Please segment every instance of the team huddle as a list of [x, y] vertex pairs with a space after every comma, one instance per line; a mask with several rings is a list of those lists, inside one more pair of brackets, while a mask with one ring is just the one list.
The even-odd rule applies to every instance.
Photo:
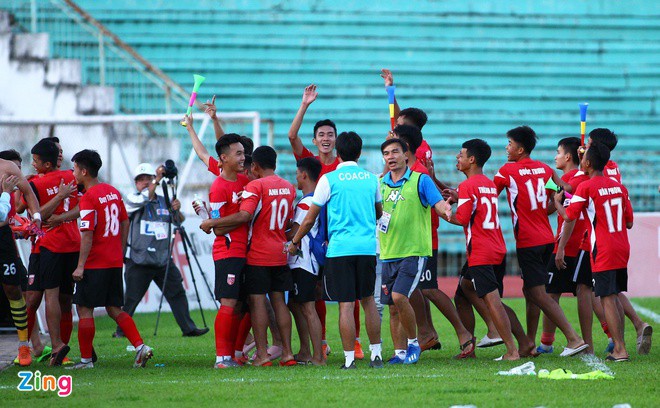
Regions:
[[[331, 351], [326, 339], [326, 301], [338, 302], [340, 335], [345, 359], [341, 369], [356, 369], [355, 361], [366, 358], [360, 338], [361, 309], [369, 342], [369, 367], [382, 368], [386, 364], [415, 364], [423, 352], [442, 348], [431, 315], [431, 303], [450, 321], [460, 344], [456, 359], [476, 358], [476, 348], [505, 344], [506, 352], [498, 359], [511, 360], [552, 352], [557, 327], [567, 339], [561, 357], [594, 352], [592, 328], [594, 312], [609, 340], [606, 360], [617, 362], [630, 360], [624, 339], [624, 320], [627, 315], [637, 331], [637, 353], [646, 354], [651, 349], [652, 327], [640, 319], [625, 295], [630, 247], [626, 230], [633, 227], [633, 209], [616, 163], [609, 159], [618, 139], [612, 131], [602, 128], [591, 131], [585, 147], [577, 137], [559, 140], [554, 165], [563, 175], [531, 157], [538, 138], [530, 126], [521, 126], [507, 131], [507, 160], [491, 181], [482, 170], [492, 154], [490, 146], [482, 139], [470, 139], [457, 147], [456, 168], [467, 177], [455, 189], [436, 178], [431, 149], [421, 133], [428, 116], [419, 108], [395, 109], [396, 125], [380, 145], [385, 167], [379, 176], [358, 166], [363, 141], [355, 131], [338, 133], [334, 122], [328, 119], [315, 123], [312, 140], [318, 151], [317, 155], [305, 147], [299, 135], [306, 112], [317, 97], [316, 86], [309, 85], [290, 129], [289, 140], [297, 162], [296, 186], [276, 174], [277, 152], [270, 146], [254, 147], [249, 137], [224, 132], [216, 115], [215, 98], [204, 106], [216, 129], [215, 158], [207, 151], [195, 133], [192, 115], [183, 118], [197, 155], [215, 176], [206, 203], [194, 203], [196, 212], [210, 215], [199, 226], [206, 234], [214, 234], [215, 296], [220, 305], [215, 321], [216, 369], [272, 365], [277, 358], [280, 366], [323, 365]], [[25, 367], [43, 356], [45, 347], [33, 329], [36, 310], [44, 298], [51, 344], [50, 365], [66, 365], [72, 328], [72, 303], [77, 304], [80, 362], [70, 368], [93, 368], [97, 358], [94, 348], [94, 307], [104, 307], [136, 349], [135, 366], [143, 368], [154, 352], [143, 342], [131, 316], [123, 311], [122, 267], [130, 223], [120, 192], [97, 179], [102, 160], [95, 151], [84, 150], [72, 156], [73, 170], [60, 170], [63, 155], [57, 139], [45, 138], [31, 149], [36, 175], [26, 180], [20, 172], [21, 157], [14, 151], [0, 152], [2, 195], [0, 199], [0, 261], [5, 271], [2, 282], [19, 335], [18, 363]], [[506, 249], [498, 215], [498, 198], [504, 189], [509, 203], [526, 304], [526, 331], [514, 311], [502, 302]], [[467, 256], [453, 300], [437, 287], [438, 226], [443, 221], [464, 228]], [[580, 334], [571, 326], [558, 302], [562, 293], [577, 295]], [[384, 306], [388, 306], [393, 355], [384, 361], [381, 343], [381, 323]], [[13, 237], [32, 239], [32, 251], [27, 272], [19, 259]], [[474, 309], [485, 322], [488, 333], [477, 342]], [[290, 344], [294, 320], [300, 340], [300, 350], [295, 355]], [[557, 212], [558, 230], [553, 233], [548, 217]], [[391, 71], [382, 70], [386, 86], [394, 84]], [[250, 330], [256, 352], [248, 358]], [[535, 345], [542, 310], [541, 345]], [[276, 349], [268, 345], [268, 330], [279, 345]], [[30, 219], [15, 215], [27, 210]], [[296, 204], [297, 189], [303, 194]]]

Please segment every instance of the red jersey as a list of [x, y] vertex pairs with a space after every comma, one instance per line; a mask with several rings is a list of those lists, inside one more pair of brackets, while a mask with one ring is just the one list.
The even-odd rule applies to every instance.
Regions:
[[461, 183], [458, 188], [459, 199], [455, 218], [463, 225], [466, 238], [468, 266], [491, 265], [498, 265], [502, 263], [506, 254], [506, 247], [500, 225], [498, 214], [498, 191], [493, 181], [483, 175], [474, 175]]
[[[50, 228], [45, 230], [45, 236], [38, 239], [39, 246], [45, 248], [54, 253], [70, 253], [79, 252], [80, 248], [80, 235], [76, 220], [72, 220], [63, 223], [56, 227]], [[58, 192], [59, 185], [62, 180], [67, 184], [75, 181], [72, 170], [57, 170], [45, 174], [40, 177], [33, 178], [30, 182], [41, 207], [52, 200]], [[75, 207], [78, 203], [78, 196], [76, 195], [63, 199], [52, 214], [57, 215], [61, 214]]]
[[[217, 177], [210, 188], [209, 197], [210, 208], [211, 210], [210, 215], [213, 219], [225, 217], [239, 212], [241, 195], [249, 181], [245, 175], [237, 174], [237, 181], [229, 181], [221, 177]], [[246, 258], [248, 235], [248, 228], [247, 224], [243, 224], [224, 236], [216, 236], [213, 245], [213, 259], [216, 260], [230, 258]]]
[[566, 211], [569, 219], [575, 219], [584, 213], [588, 216], [591, 242], [591, 257], [592, 273], [623, 268], [627, 267], [630, 251], [626, 224], [633, 221], [633, 210], [626, 188], [619, 183], [606, 176], [595, 176], [579, 185]]
[[[431, 212], [431, 219], [432, 241], [432, 249], [437, 250], [439, 245], [438, 232], [437, 232], [439, 225], [439, 218], [436, 212], [433, 209]], [[431, 176], [428, 170], [419, 158], [410, 168], [409, 170], [424, 174]]]
[[122, 268], [123, 264], [123, 253], [121, 231], [121, 223], [128, 218], [124, 203], [120, 193], [111, 185], [104, 183], [99, 183], [85, 192], [79, 202], [80, 216], [80, 232], [93, 231], [93, 237], [92, 246], [85, 264], [84, 269]]
[[517, 248], [524, 248], [544, 245], [554, 243], [554, 238], [547, 214], [547, 192], [545, 186], [547, 182], [552, 176], [553, 172], [551, 168], [542, 162], [527, 157], [516, 162], [508, 162], [498, 171], [493, 180], [499, 193], [506, 187], [509, 205], [511, 209], [514, 234]]
[[603, 172], [604, 175], [612, 179], [620, 184], [622, 184], [622, 180], [620, 171], [618, 166], [614, 161], [610, 160], [606, 165]]
[[[320, 175], [321, 176], [332, 171], [336, 170], [340, 162], [338, 157], [336, 157], [334, 162], [328, 165], [321, 162], [322, 168]], [[309, 157], [314, 157], [320, 161], [320, 157], [313, 154], [310, 150], [303, 146], [302, 154], [299, 156], [294, 153], [294, 157], [298, 160]]]
[[[588, 226], [588, 222], [584, 216], [580, 215], [576, 222], [572, 233], [565, 247], [565, 256], [572, 257], [576, 257], [578, 254]], [[572, 191], [575, 192], [579, 184], [590, 179], [584, 172], [574, 169], [562, 175], [562, 180], [572, 186]], [[555, 247], [553, 253], [557, 252], [558, 245], [563, 233], [564, 221], [563, 217], [558, 215], [557, 232], [555, 239]], [[570, 199], [566, 199], [563, 206], [566, 207], [570, 204]]]
[[288, 227], [289, 222], [293, 217], [293, 207], [296, 195], [296, 190], [292, 184], [276, 175], [266, 177], [251, 181], [246, 187], [240, 209], [253, 215], [249, 233], [250, 245], [247, 257], [247, 264], [255, 266], [276, 266], [287, 265], [287, 254], [283, 252], [284, 245], [287, 241], [285, 231]]
[[219, 163], [214, 157], [210, 156], [209, 158], [208, 171], [215, 175], [215, 176], [219, 176], [220, 174]]
[[417, 160], [421, 161], [423, 166], [425, 166], [427, 161], [432, 159], [432, 151], [426, 140], [422, 140], [421, 144], [418, 148], [415, 153]]

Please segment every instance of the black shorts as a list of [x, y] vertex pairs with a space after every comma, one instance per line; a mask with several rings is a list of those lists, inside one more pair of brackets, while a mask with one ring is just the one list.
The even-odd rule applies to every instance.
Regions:
[[374, 295], [376, 260], [376, 255], [355, 255], [349, 256], [326, 258], [325, 268], [323, 277], [324, 293], [324, 299], [329, 301], [348, 302], [352, 302], [366, 298]]
[[548, 263], [551, 258], [554, 247], [554, 243], [526, 248], [517, 248], [516, 250], [524, 288], [529, 288], [546, 284], [548, 280], [548, 272], [547, 267]]
[[437, 264], [438, 250], [436, 249], [432, 251], [432, 256], [427, 259], [427, 263], [425, 268], [422, 274], [419, 281], [418, 288], [423, 290], [426, 289], [438, 289], [437, 272]]
[[214, 261], [215, 267], [215, 287], [214, 293], [217, 301], [223, 298], [240, 300], [244, 299], [244, 292], [241, 290], [244, 285], [244, 274], [246, 258], [226, 258]]
[[501, 298], [503, 295], [503, 279], [505, 272], [506, 264], [504, 260], [500, 265], [486, 265], [468, 266], [463, 278], [471, 280], [478, 297], [482, 298], [489, 293], [495, 290], [497, 290]]
[[627, 268], [599, 272], [595, 272], [591, 275], [593, 276], [594, 290], [596, 296], [600, 297], [618, 294], [618, 293], [627, 291]]
[[315, 302], [316, 298], [316, 287], [319, 280], [319, 276], [313, 274], [301, 268], [295, 268], [291, 270], [293, 282], [293, 301], [297, 303]]
[[0, 280], [2, 284], [12, 286], [21, 286], [21, 269], [22, 263], [20, 259], [11, 229], [8, 225], [0, 227]]
[[555, 262], [554, 255], [548, 263], [548, 280], [546, 283], [546, 293], [558, 294], [569, 293], [576, 294], [576, 284], [574, 280], [576, 273], [577, 259], [579, 258], [565, 256], [566, 268], [561, 270], [558, 269]]
[[247, 265], [245, 269], [245, 287], [246, 293], [250, 295], [263, 294], [267, 294], [271, 292], [285, 292], [293, 289], [293, 281], [291, 271], [287, 265], [279, 266], [259, 266]]
[[40, 251], [39, 274], [41, 280], [41, 284], [44, 290], [58, 288], [60, 289], [60, 293], [68, 294], [72, 294], [74, 283], [72, 275], [78, 264], [79, 252], [69, 253], [55, 253], [45, 248], [41, 247]]
[[90, 308], [99, 307], [110, 307], [108, 306], [122, 307], [124, 303], [123, 290], [122, 267], [117, 268], [91, 269], [85, 269], [83, 275], [83, 279], [75, 284], [75, 288], [73, 296], [73, 303], [82, 306]]
[[380, 303], [384, 305], [393, 305], [392, 293], [396, 292], [409, 298], [417, 287], [421, 276], [426, 272], [426, 257], [409, 257], [395, 261], [382, 263], [382, 269], [381, 290]]
[[28, 282], [27, 291], [34, 291], [41, 292], [44, 290], [43, 287], [42, 280], [39, 273], [40, 269], [39, 262], [40, 260], [39, 253], [31, 253], [29, 258], [28, 273]]
[[576, 274], [574, 274], [574, 282], [577, 284], [581, 284], [593, 289], [593, 281], [591, 267], [590, 257], [590, 253], [586, 251], [582, 250], [578, 254], [577, 259], [576, 270]]

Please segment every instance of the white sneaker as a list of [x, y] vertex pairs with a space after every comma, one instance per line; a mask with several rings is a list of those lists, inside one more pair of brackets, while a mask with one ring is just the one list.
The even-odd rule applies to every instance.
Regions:
[[149, 359], [153, 357], [153, 350], [148, 346], [145, 343], [139, 350], [136, 355], [134, 362], [134, 367], [136, 368], [141, 367], [145, 367]]
[[476, 347], [480, 348], [484, 348], [496, 346], [504, 343], [502, 339], [500, 338], [489, 338], [487, 334], [477, 343]]

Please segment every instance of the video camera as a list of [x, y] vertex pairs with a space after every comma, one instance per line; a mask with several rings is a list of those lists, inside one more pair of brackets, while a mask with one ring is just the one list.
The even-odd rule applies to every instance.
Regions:
[[178, 170], [173, 160], [169, 159], [165, 161], [164, 166], [164, 177], [169, 179], [173, 179], [177, 177], [178, 175]]

